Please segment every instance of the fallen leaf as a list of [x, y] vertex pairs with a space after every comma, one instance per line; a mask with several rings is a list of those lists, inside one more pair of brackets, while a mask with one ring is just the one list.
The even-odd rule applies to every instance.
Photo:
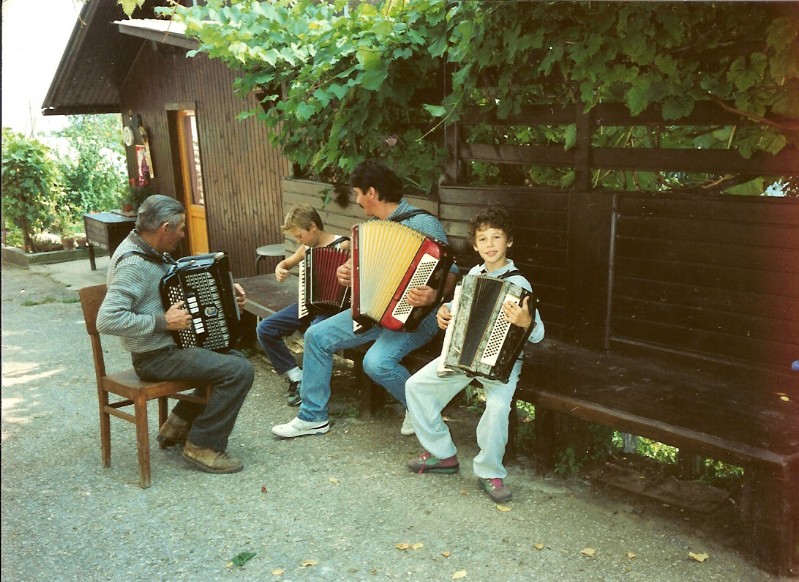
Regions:
[[451, 556], [451, 552], [447, 551], [443, 551], [441, 554], [442, 556], [447, 558]]
[[468, 492], [465, 490], [461, 490], [460, 493], [461, 496], [468, 496]]
[[309, 567], [318, 565], [316, 560], [305, 560], [300, 563], [301, 568], [302, 567]]
[[285, 570], [283, 569], [276, 569], [271, 571], [271, 573], [276, 576], [280, 576], [284, 574]]
[[411, 549], [416, 550], [420, 549], [423, 547], [423, 543], [416, 543], [411, 546]]
[[779, 398], [782, 400], [788, 402], [790, 402], [790, 398], [788, 396], [784, 396], [784, 395]]
[[580, 553], [583, 555], [590, 557], [594, 557], [596, 554], [596, 550], [592, 548], [589, 547], [585, 547]]
[[544, 549], [545, 545], [546, 544], [541, 543], [537, 543], [532, 546], [537, 550], [541, 550]]
[[511, 511], [511, 507], [510, 506], [502, 505], [498, 505], [500, 504], [496, 505], [497, 510], [501, 511], [502, 512], [507, 512]]
[[340, 482], [340, 480], [336, 478], [332, 477], [330, 478], [329, 479], [330, 483], [335, 484], [339, 484]]
[[261, 494], [262, 492], [263, 494], [267, 493], [267, 490], [266, 486], [262, 486], [261, 490]]
[[241, 552], [231, 559], [232, 560], [228, 563], [228, 567], [241, 567], [248, 561], [256, 555], [256, 553], [250, 552]]
[[411, 545], [407, 543], [399, 543], [395, 545], [396, 548], [400, 550], [406, 550], [410, 549]]
[[705, 553], [699, 553], [689, 552], [688, 554], [689, 558], [690, 558], [700, 563], [705, 561], [708, 559], [709, 555]]
[[467, 575], [467, 571], [465, 570], [460, 570], [455, 572], [452, 576], [453, 580], [465, 578]]
[[636, 556], [637, 555], [633, 552], [628, 551], [626, 555], [627, 555], [628, 559], [634, 559]]

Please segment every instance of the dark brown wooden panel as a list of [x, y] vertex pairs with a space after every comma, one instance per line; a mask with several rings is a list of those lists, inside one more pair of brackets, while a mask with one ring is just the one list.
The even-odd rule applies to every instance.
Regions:
[[744, 292], [792, 297], [799, 303], [799, 274], [754, 269], [747, 265], [733, 266], [716, 266], [698, 263], [672, 262], [642, 258], [619, 257], [616, 262], [617, 277], [654, 281], [661, 281], [686, 285], [701, 288], [709, 293]]

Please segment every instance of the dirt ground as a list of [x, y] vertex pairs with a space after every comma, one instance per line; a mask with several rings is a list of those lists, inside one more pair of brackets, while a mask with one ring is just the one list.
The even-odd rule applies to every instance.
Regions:
[[[407, 472], [404, 462], [421, 448], [415, 438], [399, 436], [403, 410], [391, 404], [373, 418], [357, 416], [358, 394], [346, 361], [338, 363], [333, 390], [333, 425], [329, 434], [285, 441], [273, 438], [269, 428], [293, 417], [297, 410], [285, 405], [285, 380], [276, 376], [261, 354], [251, 356], [257, 377], [231, 439], [230, 453], [246, 461], [245, 470], [234, 475], [210, 475], [193, 470], [181, 459], [180, 450], [152, 448], [152, 488], [139, 489], [133, 426], [112, 418], [112, 466], [104, 469], [100, 463], [97, 404], [91, 353], [75, 289], [84, 283], [102, 281], [102, 270], [73, 280], [66, 277], [67, 266], [29, 270], [3, 265], [2, 278], [2, 579], [10, 581], [207, 580], [488, 580], [497, 581], [556, 580], [777, 581], [753, 565], [748, 556], [736, 550], [736, 525], [725, 519], [725, 502], [709, 513], [676, 507], [581, 477], [537, 476], [530, 460], [523, 455], [509, 467], [508, 483], [515, 499], [500, 508], [478, 491], [470, 463], [476, 452], [473, 432], [479, 415], [463, 406], [449, 408], [449, 423], [459, 447], [461, 474], [450, 476], [421, 476]], [[130, 366], [115, 338], [104, 338], [108, 369]], [[701, 563], [688, 554], [708, 555]], [[153, 443], [157, 428], [151, 421], [150, 433]], [[85, 261], [77, 270], [90, 270]]]

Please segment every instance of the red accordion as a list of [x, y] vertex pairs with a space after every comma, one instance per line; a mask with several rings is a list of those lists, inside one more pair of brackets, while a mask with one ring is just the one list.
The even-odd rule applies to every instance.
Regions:
[[336, 313], [348, 307], [349, 301], [349, 288], [341, 285], [337, 279], [336, 270], [349, 259], [349, 252], [333, 247], [312, 247], [307, 250], [305, 259], [299, 264], [298, 307], [298, 317], [302, 318], [310, 314], [325, 313]]
[[400, 223], [382, 220], [374, 220], [353, 226], [353, 249], [352, 310], [356, 333], [376, 324], [387, 329], [413, 331], [434, 306], [412, 308], [407, 301], [407, 293], [411, 289], [426, 285], [435, 288], [440, 300], [446, 280], [446, 276], [454, 261], [454, 254], [449, 246]]

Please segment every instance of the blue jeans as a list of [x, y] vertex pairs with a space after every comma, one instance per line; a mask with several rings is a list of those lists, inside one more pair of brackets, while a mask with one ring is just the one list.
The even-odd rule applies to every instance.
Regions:
[[241, 407], [254, 381], [254, 371], [252, 366], [242, 354], [234, 350], [220, 353], [201, 348], [191, 348], [181, 349], [174, 346], [150, 352], [132, 355], [134, 369], [139, 377], [148, 381], [171, 380], [183, 380], [196, 381], [198, 385], [211, 385], [211, 397], [206, 405], [179, 400], [171, 412], [191, 424], [188, 440], [198, 447], [224, 451], [227, 447], [229, 436], [233, 429]]
[[326, 315], [307, 316], [301, 320], [298, 316], [298, 304], [292, 304], [264, 319], [257, 325], [256, 332], [258, 341], [278, 374], [283, 374], [298, 366], [296, 359], [286, 345], [283, 338], [291, 335], [297, 331], [305, 331], [309, 326], [325, 319]]
[[362, 333], [354, 334], [351, 311], [347, 310], [333, 316], [309, 328], [305, 334], [303, 380], [300, 390], [302, 401], [298, 414], [299, 419], [307, 421], [324, 421], [329, 418], [328, 405], [331, 392], [330, 384], [335, 351], [356, 347], [374, 341], [363, 359], [363, 369], [371, 379], [382, 386], [405, 407], [405, 383], [410, 376], [408, 370], [399, 363], [406, 355], [429, 342], [438, 333], [435, 310], [424, 318], [415, 332], [403, 332], [374, 327]]

